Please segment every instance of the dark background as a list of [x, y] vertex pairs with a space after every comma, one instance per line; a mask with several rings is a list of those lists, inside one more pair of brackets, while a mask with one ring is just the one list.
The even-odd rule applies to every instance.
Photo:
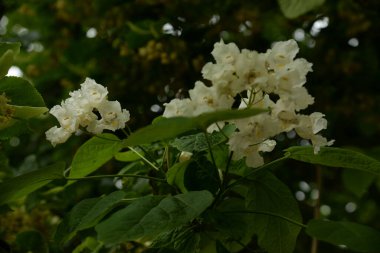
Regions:
[[[195, 0], [178, 1], [160, 0], [147, 0], [125, 1], [118, 0], [100, 1], [31, 0], [27, 1], [3, 0], [0, 4], [0, 41], [18, 41], [22, 43], [21, 53], [17, 59], [16, 64], [41, 93], [49, 109], [66, 97], [69, 91], [76, 90], [87, 76], [108, 87], [110, 100], [118, 100], [131, 114], [129, 125], [134, 130], [150, 123], [152, 119], [162, 113], [163, 104], [173, 98], [185, 96], [196, 80], [200, 80], [202, 66], [211, 59], [211, 51], [214, 43], [222, 39], [226, 42], [235, 42], [239, 47], [264, 52], [273, 42], [295, 38], [300, 48], [299, 56], [313, 63], [313, 72], [309, 74], [306, 86], [317, 102], [305, 112], [319, 111], [325, 114], [329, 124], [324, 134], [329, 139], [335, 139], [335, 146], [352, 148], [380, 159], [380, 84], [379, 57], [380, 27], [380, 2], [376, 0], [345, 0], [327, 1], [322, 6], [295, 19], [287, 19], [282, 13], [276, 1], [261, 1], [225, 0], [221, 1]], [[337, 169], [322, 169], [321, 204], [331, 207], [331, 214], [327, 216], [334, 220], [349, 220], [363, 223], [379, 229], [380, 182], [377, 178], [370, 186], [357, 182]], [[44, 132], [56, 123], [54, 119], [49, 118], [31, 127], [31, 135], [24, 135], [1, 144], [4, 175], [24, 173], [46, 164], [63, 159], [69, 163], [73, 155], [86, 136], [71, 138], [68, 143], [53, 149], [45, 139]], [[295, 192], [300, 191], [300, 182], [305, 181], [312, 189], [316, 184], [315, 168], [298, 163], [287, 162], [287, 169], [278, 171], [278, 176], [286, 182]], [[61, 199], [61, 206], [54, 206], [46, 215], [61, 214], [68, 210], [78, 199], [106, 191], [104, 185], [93, 185], [89, 183], [88, 188], [74, 189]], [[316, 204], [309, 191], [305, 191], [306, 199], [299, 202], [306, 220], [312, 217]], [[310, 241], [301, 234], [297, 252], [304, 252], [309, 247]], [[332, 246], [322, 244], [321, 252], [348, 252]], [[356, 183], [365, 188], [363, 194], [357, 194], [351, 186]], [[353, 203], [357, 206], [354, 212], [346, 212], [347, 203]], [[25, 211], [30, 216], [37, 204], [31, 200], [31, 207]], [[273, 156], [280, 156], [282, 151], [278, 150]], [[91, 32], [96, 31], [96, 37], [91, 36]]]

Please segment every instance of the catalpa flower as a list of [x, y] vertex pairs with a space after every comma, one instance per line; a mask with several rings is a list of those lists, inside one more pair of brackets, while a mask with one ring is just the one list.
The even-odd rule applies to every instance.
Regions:
[[[196, 116], [205, 112], [210, 112], [222, 109], [231, 109], [235, 98], [241, 101], [239, 108], [245, 108], [250, 107], [268, 109], [268, 112], [244, 119], [234, 120], [229, 122], [237, 127], [236, 132], [231, 135], [228, 143], [230, 151], [233, 151], [233, 160], [245, 158], [247, 166], [256, 167], [263, 165], [264, 161], [261, 155], [262, 152], [271, 152], [277, 144], [273, 139], [277, 134], [294, 130], [302, 138], [310, 141], [314, 147], [315, 154], [319, 151], [320, 147], [332, 145], [334, 141], [329, 141], [318, 133], [327, 127], [327, 121], [322, 113], [316, 112], [309, 115], [305, 115], [298, 113], [314, 103], [314, 99], [305, 87], [307, 73], [312, 71], [312, 64], [301, 58], [296, 58], [299, 49], [295, 40], [290, 40], [275, 43], [264, 54], [246, 49], [241, 50], [233, 43], [226, 44], [222, 41], [215, 43], [212, 54], [216, 62], [207, 62], [202, 70], [203, 78], [211, 82], [211, 86], [205, 86], [201, 81], [197, 81], [194, 88], [189, 91], [190, 97], [185, 99], [175, 99], [165, 105], [164, 117], [185, 116]], [[209, 127], [208, 131], [218, 130], [214, 127]]]
[[[129, 111], [122, 109], [120, 103], [117, 101], [108, 101], [107, 98], [108, 93], [107, 88], [97, 83], [92, 79], [86, 78], [80, 89], [70, 92], [70, 97], [64, 101], [59, 105], [54, 106], [50, 111], [51, 114], [56, 117], [61, 127], [54, 126], [46, 132], [46, 137], [52, 144], [54, 146], [60, 143], [64, 143], [74, 133], [78, 131], [80, 127], [86, 128], [87, 131], [94, 134], [102, 133], [105, 129], [113, 131], [124, 128], [126, 123], [130, 117]], [[100, 117], [95, 112], [99, 113]]]

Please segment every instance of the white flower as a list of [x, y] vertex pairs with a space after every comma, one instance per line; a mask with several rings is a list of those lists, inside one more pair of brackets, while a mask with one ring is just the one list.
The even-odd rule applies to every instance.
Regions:
[[312, 127], [312, 132], [315, 134], [321, 131], [322, 130], [327, 128], [327, 120], [324, 118], [323, 118], [325, 115], [319, 112], [315, 112], [309, 115], [310, 118]]
[[64, 128], [63, 127], [57, 128], [59, 127], [55, 126], [51, 128], [45, 133], [46, 135], [47, 140], [51, 142], [53, 146], [57, 146], [55, 145], [66, 142], [68, 138], [72, 135], [72, 132], [68, 131]]
[[163, 115], [163, 117], [170, 118], [170, 117], [187, 116], [193, 116], [193, 114], [195, 107], [194, 103], [189, 99], [178, 99], [176, 98], [167, 103], [164, 104], [165, 108]]
[[317, 112], [315, 112], [308, 116], [306, 115], [299, 115], [298, 117], [299, 123], [295, 130], [297, 134], [301, 137], [305, 139], [311, 140], [312, 144], [314, 148], [314, 153], [318, 153], [321, 147], [325, 146], [329, 146], [333, 144], [334, 140], [327, 141], [326, 138], [318, 134], [320, 131], [327, 128], [327, 120], [323, 118], [324, 114]]
[[[65, 142], [70, 136], [71, 134], [80, 130], [79, 127], [86, 127], [87, 130], [92, 133], [97, 134], [101, 133], [105, 129], [113, 131], [125, 127], [125, 123], [129, 120], [130, 116], [128, 111], [121, 108], [119, 101], [108, 101], [107, 96], [108, 92], [106, 88], [89, 78], [86, 78], [85, 82], [81, 84], [81, 89], [69, 93], [70, 97], [64, 101], [59, 105], [54, 106], [50, 111], [51, 114], [56, 117], [59, 122], [61, 127], [56, 126], [50, 129], [46, 133], [47, 139], [55, 146], [56, 144]], [[100, 118], [93, 112], [97, 111], [100, 113]]]
[[327, 128], [327, 120], [322, 117], [325, 115], [319, 112], [315, 112], [310, 115], [299, 115], [297, 116], [298, 120], [298, 124], [295, 128], [295, 130], [299, 136], [305, 139], [311, 139], [314, 135], [318, 133], [322, 130]]
[[257, 146], [254, 146], [250, 147], [246, 150], [244, 155], [246, 158], [246, 162], [247, 166], [254, 168], [256, 168], [261, 166], [264, 164], [264, 160], [262, 156], [260, 154], [258, 150]]
[[295, 57], [299, 50], [298, 46], [295, 40], [291, 39], [291, 40], [279, 42], [274, 43], [272, 49], [268, 50], [268, 63], [271, 69], [279, 69], [283, 68], [287, 64], [293, 61], [294, 57]]
[[269, 140], [269, 139], [264, 141], [258, 145], [258, 150], [262, 152], [270, 152], [274, 150], [272, 149], [274, 149], [276, 145], [276, 141], [274, 140]]
[[[263, 53], [245, 49], [241, 50], [233, 43], [226, 44], [222, 41], [214, 44], [214, 48], [212, 52], [215, 62], [206, 63], [202, 70], [203, 78], [210, 81], [211, 85], [207, 86], [200, 81], [196, 82], [194, 88], [189, 91], [190, 98], [181, 100], [175, 99], [165, 105], [164, 117], [183, 116], [196, 116], [202, 113], [215, 111], [221, 109], [229, 109], [233, 107], [235, 100], [240, 100], [239, 108], [259, 108], [268, 109], [270, 111], [251, 117], [227, 122], [235, 125], [237, 129], [230, 137], [228, 143], [229, 148], [233, 152], [233, 159], [245, 158], [247, 165], [253, 167], [257, 167], [263, 164], [264, 160], [261, 156], [260, 152], [271, 152], [277, 143], [271, 139], [280, 133], [295, 130], [300, 137], [311, 141], [316, 153], [322, 146], [331, 145], [333, 141], [329, 141], [317, 133], [327, 127], [327, 122], [322, 113], [313, 113], [309, 115], [300, 115], [299, 111], [305, 109], [314, 102], [314, 98], [310, 95], [305, 87], [307, 73], [312, 71], [312, 64], [301, 58], [295, 58], [299, 50], [297, 43], [293, 40], [274, 43], [272, 48]], [[209, 126], [208, 131], [218, 130], [217, 124]]]
[[314, 103], [314, 97], [313, 97], [310, 95], [305, 87], [296, 87], [298, 88], [294, 88], [292, 92], [289, 96], [288, 99], [294, 102], [295, 110], [298, 111], [305, 109], [310, 105]]
[[189, 91], [189, 95], [191, 100], [196, 106], [193, 115], [198, 115], [202, 113], [215, 111], [221, 109], [226, 109], [231, 107], [233, 102], [233, 97], [229, 97], [224, 94], [218, 94], [218, 90], [213, 86], [209, 87], [205, 86], [203, 82], [197, 81], [194, 88]]
[[268, 70], [266, 65], [266, 61], [267, 55], [265, 54], [260, 54], [257, 52], [243, 49], [237, 60], [235, 65], [236, 73], [242, 83], [233, 88], [238, 91], [236, 92], [240, 92], [246, 89], [254, 89], [259, 88], [266, 92], [271, 92], [275, 87], [269, 87], [268, 82], [267, 84], [268, 78]]
[[261, 166], [264, 164], [264, 160], [260, 153], [263, 152], [271, 152], [274, 148], [276, 144], [277, 143], [273, 140], [267, 140], [257, 145], [253, 146], [246, 150], [247, 155], [246, 156], [246, 164], [251, 167], [256, 168]]
[[334, 145], [332, 144], [336, 141], [334, 140], [326, 141], [328, 140], [324, 137], [320, 135], [314, 135], [313, 137], [312, 135], [311, 141], [314, 148], [314, 154], [316, 154], [320, 151], [320, 147], [329, 146]]
[[51, 108], [49, 113], [56, 117], [60, 124], [62, 128], [69, 132], [75, 132], [79, 125], [79, 123], [75, 114], [75, 113], [67, 108], [63, 102], [63, 106], [57, 105]]
[[120, 129], [125, 127], [125, 123], [129, 120], [129, 116], [130, 116], [128, 111], [124, 109], [122, 110], [119, 102], [117, 101], [108, 101], [106, 100], [101, 103], [97, 109], [102, 117], [98, 124], [99, 124], [99, 127], [103, 127], [101, 128], [106, 129], [113, 131], [117, 130], [115, 129]]
[[91, 106], [96, 107], [105, 99], [108, 93], [108, 92], [107, 88], [101, 85], [96, 83], [93, 79], [87, 78], [86, 78], [84, 83], [81, 84], [81, 90], [82, 94], [88, 101]]
[[246, 158], [246, 164], [250, 167], [256, 168], [264, 164], [264, 160], [260, 153], [261, 152], [271, 152], [274, 148], [277, 143], [273, 140], [266, 140], [259, 143], [255, 143], [250, 140], [248, 136], [241, 135], [238, 133], [234, 133], [230, 138], [228, 142], [230, 150], [234, 151], [233, 156], [233, 160], [238, 160], [244, 157]]
[[222, 39], [221, 41], [214, 44], [214, 48], [212, 52], [211, 53], [214, 57], [217, 63], [224, 63], [233, 64], [238, 56], [240, 52], [239, 48], [233, 43], [231, 43], [225, 44]]
[[230, 64], [217, 64], [209, 62], [202, 68], [202, 74], [203, 78], [209, 80], [213, 82], [217, 82], [219, 80], [228, 79], [233, 78], [233, 74], [235, 70], [234, 66]]

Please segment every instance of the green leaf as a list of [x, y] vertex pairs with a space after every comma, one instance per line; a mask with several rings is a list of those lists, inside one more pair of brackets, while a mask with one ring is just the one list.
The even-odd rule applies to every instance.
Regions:
[[346, 189], [360, 198], [361, 197], [368, 191], [369, 186], [373, 183], [376, 178], [373, 174], [361, 171], [351, 169], [347, 169], [343, 171], [342, 176], [343, 183]]
[[[48, 108], [44, 107], [38, 107], [22, 106], [18, 106], [10, 105], [9, 108], [13, 109], [12, 119], [11, 119], [7, 122], [0, 125], [0, 130], [2, 130], [6, 128], [8, 128], [17, 124], [24, 125], [22, 126], [26, 127], [25, 120], [27, 120], [31, 118], [39, 116], [48, 111]], [[3, 131], [0, 136], [4, 135]]]
[[73, 250], [72, 253], [76, 253], [89, 252], [85, 250], [87, 249], [90, 250], [91, 253], [97, 253], [99, 250], [99, 246], [100, 244], [95, 238], [91, 237], [86, 237], [86, 239]]
[[296, 160], [314, 164], [318, 164], [331, 167], [337, 167], [353, 169], [360, 170], [378, 175], [380, 175], [380, 162], [377, 160], [365, 155], [358, 152], [346, 149], [329, 147], [322, 147], [318, 154], [314, 154], [313, 147], [302, 147], [299, 146], [286, 149], [290, 158]]
[[205, 113], [195, 117], [184, 117], [162, 118], [148, 126], [138, 130], [129, 136], [129, 138], [124, 141], [124, 146], [133, 146], [150, 143], [162, 140], [171, 139], [193, 130], [204, 130], [213, 123], [221, 121], [243, 118], [253, 116], [267, 111], [268, 110], [249, 108], [251, 109], [235, 110], [225, 110], [209, 113]]
[[190, 192], [174, 196], [149, 196], [143, 197], [131, 203], [130, 205], [114, 214], [108, 219], [102, 222], [95, 227], [98, 234], [98, 239], [107, 244], [115, 244], [127, 241], [142, 239], [154, 239], [160, 234], [181, 226], [191, 221], [199, 216], [206, 208], [210, 206], [213, 200], [212, 194], [207, 191], [199, 191], [197, 192]]
[[8, 103], [11, 108], [15, 109], [14, 115], [9, 115], [13, 118], [9, 121], [5, 122], [0, 125], [0, 139], [7, 139], [13, 136], [21, 134], [28, 131], [28, 121], [26, 120], [36, 116], [48, 110], [47, 109], [41, 96], [38, 91], [34, 88], [32, 84], [26, 80], [22, 78], [14, 77], [5, 77], [0, 80], [0, 95], [5, 95], [10, 101]]
[[[141, 159], [141, 156], [132, 151], [127, 151], [125, 152], [120, 152], [115, 154], [115, 159], [119, 161], [126, 162], [131, 162], [136, 161]], [[143, 155], [142, 152], [141, 155]]]
[[278, 0], [278, 4], [279, 4], [281, 10], [286, 17], [292, 19], [304, 14], [322, 5], [325, 1], [326, 0], [306, 0], [308, 1], [302, 0]]
[[83, 216], [80, 222], [76, 228], [77, 231], [89, 228], [95, 226], [98, 222], [101, 219], [125, 197], [126, 193], [123, 191], [115, 191], [107, 196], [100, 198], [96, 204], [87, 212], [85, 216]]
[[72, 178], [83, 177], [93, 172], [99, 168], [113, 157], [122, 147], [122, 142], [114, 135], [109, 133], [105, 133], [94, 137], [89, 140], [80, 147], [76, 153], [73, 159], [71, 167], [70, 176], [68, 176]]
[[62, 244], [69, 240], [75, 235], [76, 231], [76, 229], [81, 222], [82, 219], [96, 204], [99, 201], [98, 198], [91, 198], [89, 199], [85, 199], [81, 201], [71, 209], [71, 211], [66, 215], [62, 221], [58, 226], [56, 232], [54, 236], [55, 241], [56, 241], [60, 244]]
[[50, 182], [55, 179], [59, 179], [63, 178], [63, 172], [65, 165], [62, 161], [53, 165], [43, 168], [9, 179], [4, 182], [0, 184], [0, 206], [15, 200], [24, 196], [44, 186]]
[[126, 194], [125, 192], [121, 191], [116, 191], [108, 195], [100, 198], [92, 198], [83, 200], [73, 207], [69, 214], [65, 216], [64, 220], [59, 224], [56, 234], [55, 239], [59, 242], [63, 243], [70, 239], [74, 236], [76, 232], [95, 226], [104, 216], [112, 210], [115, 206], [119, 204]]
[[218, 171], [214, 165], [207, 158], [203, 156], [199, 156], [198, 158], [192, 159], [190, 163], [186, 168], [184, 175], [184, 185], [187, 190], [192, 191], [203, 190], [207, 190], [212, 193], [216, 193], [219, 188], [220, 183], [220, 179]]
[[40, 107], [22, 106], [14, 106], [14, 105], [10, 107], [14, 109], [14, 117], [16, 118], [23, 119], [27, 119], [39, 116], [48, 111], [48, 108], [44, 107]]
[[349, 250], [353, 250], [359, 252], [379, 252], [380, 242], [380, 232], [370, 227], [355, 223], [352, 222], [320, 220], [312, 220], [307, 223], [306, 233], [311, 236], [323, 241], [328, 242], [332, 244], [339, 245], [345, 245]]
[[[178, 138], [177, 138], [171, 142], [170, 141], [170, 145], [176, 148], [181, 151], [193, 152], [197, 152], [204, 151], [208, 149], [208, 145], [206, 137], [204, 133], [199, 133], [197, 134], [192, 135], [188, 135]], [[226, 141], [226, 137], [221, 133], [219, 132], [215, 132], [211, 134], [207, 134], [210, 141], [211, 146], [213, 146], [217, 145]]]
[[184, 184], [184, 182], [185, 172], [188, 165], [190, 164], [191, 160], [187, 160], [187, 161], [177, 163], [168, 169], [167, 173], [166, 174], [168, 184], [177, 186], [183, 193], [187, 192], [187, 190]]
[[186, 253], [195, 253], [199, 252], [200, 246], [200, 234], [194, 231], [192, 227], [186, 226], [181, 226], [183, 227], [176, 228], [168, 232], [163, 233], [158, 236], [152, 243], [150, 247], [155, 248], [167, 248], [176, 250], [177, 252]]
[[15, 42], [17, 43], [6, 43], [2, 42], [1, 44], [0, 42], [0, 79], [4, 77], [8, 72], [9, 69], [12, 65], [15, 55], [19, 54], [21, 43]]
[[230, 253], [223, 245], [220, 241], [216, 241], [216, 252], [219, 253]]
[[35, 87], [28, 81], [22, 78], [16, 77], [5, 77], [0, 80], [0, 94], [5, 93], [6, 97], [10, 99], [10, 104], [15, 105], [21, 106], [44, 107], [45, 105], [44, 101], [42, 97]]
[[229, 241], [242, 241], [247, 233], [247, 215], [243, 213], [243, 215], [231, 212], [226, 212], [214, 210], [209, 210], [206, 214], [207, 222], [210, 222], [215, 229], [225, 238]]
[[22, 253], [23, 252], [30, 252], [47, 253], [49, 252], [49, 248], [47, 242], [41, 233], [37, 231], [31, 230], [33, 231], [27, 231], [19, 233], [16, 238], [16, 244]]
[[[302, 220], [298, 205], [291, 192], [285, 184], [284, 184], [268, 171], [263, 171], [258, 173], [251, 183], [246, 198], [247, 209], [257, 212], [266, 213], [273, 213], [293, 220], [300, 223]], [[255, 233], [258, 237], [258, 245], [271, 253], [292, 253], [294, 250], [297, 237], [300, 231], [300, 227], [289, 222], [281, 218], [263, 214], [256, 214], [255, 212], [253, 221]]]

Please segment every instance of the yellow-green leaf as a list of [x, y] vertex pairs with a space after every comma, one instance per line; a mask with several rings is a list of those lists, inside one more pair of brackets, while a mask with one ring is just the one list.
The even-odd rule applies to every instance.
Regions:
[[252, 108], [239, 110], [223, 110], [209, 113], [205, 113], [194, 117], [183, 117], [161, 118], [148, 126], [138, 130], [129, 136], [129, 138], [124, 141], [124, 146], [133, 146], [150, 143], [157, 141], [169, 139], [179, 136], [193, 130], [206, 130], [207, 127], [216, 122], [249, 117], [268, 111], [262, 109]]
[[76, 153], [73, 159], [71, 167], [70, 176], [72, 178], [83, 177], [93, 172], [99, 168], [113, 157], [122, 147], [122, 143], [117, 136], [109, 133], [105, 133], [94, 137], [89, 140], [80, 147]]
[[286, 149], [288, 154], [288, 158], [309, 163], [322, 165], [332, 167], [337, 167], [360, 170], [374, 174], [380, 175], [380, 161], [355, 151], [341, 148], [327, 147], [322, 147], [318, 153], [319, 154], [314, 154], [313, 147], [305, 147], [297, 146]]
[[281, 10], [286, 17], [292, 19], [304, 14], [318, 7], [323, 4], [326, 0], [278, 0], [278, 4], [279, 4]]

